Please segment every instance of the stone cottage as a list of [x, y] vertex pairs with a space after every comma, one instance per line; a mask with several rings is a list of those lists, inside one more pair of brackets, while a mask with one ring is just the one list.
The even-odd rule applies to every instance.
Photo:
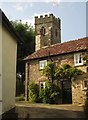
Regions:
[[[25, 58], [26, 65], [25, 66], [25, 88], [25, 100], [27, 100], [27, 88], [28, 84], [32, 81], [34, 81], [42, 87], [46, 86], [45, 85], [45, 83], [46, 77], [42, 75], [42, 71], [45, 66], [47, 65], [47, 61], [51, 58], [56, 65], [62, 65], [66, 63], [67, 63], [72, 66], [82, 70], [84, 74], [77, 77], [77, 81], [70, 83], [67, 82], [69, 81], [63, 81], [64, 88], [65, 93], [62, 100], [62, 103], [82, 104], [84, 103], [86, 91], [88, 83], [88, 66], [84, 60], [83, 61], [83, 56], [87, 53], [88, 47], [88, 37], [82, 38], [75, 40], [69, 41], [62, 43], [61, 42], [61, 21], [58, 17], [57, 19], [53, 14], [38, 17], [35, 17], [35, 29], [36, 33], [35, 40], [35, 52]], [[68, 86], [66, 85], [69, 84]], [[65, 94], [68, 93], [70, 94]], [[69, 92], [66, 92], [67, 91]]]
[[17, 50], [17, 42], [21, 42], [21, 40], [17, 34], [16, 33], [13, 27], [6, 16], [0, 8], [0, 39], [1, 37], [0, 42], [0, 115], [5, 113], [11, 109], [15, 107], [15, 98], [16, 82], [16, 66]]

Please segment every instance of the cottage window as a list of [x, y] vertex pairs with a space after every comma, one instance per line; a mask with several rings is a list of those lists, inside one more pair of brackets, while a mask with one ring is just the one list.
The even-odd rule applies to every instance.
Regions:
[[75, 66], [79, 65], [83, 65], [83, 61], [82, 54], [80, 53], [78, 54], [74, 54], [74, 62]]
[[40, 89], [45, 89], [45, 82], [43, 81], [44, 82], [40, 82]]
[[44, 68], [47, 64], [47, 60], [41, 60], [43, 61], [39, 61], [40, 69], [44, 69]]
[[88, 80], [84, 81], [84, 89], [87, 89], [88, 87]]
[[88, 71], [88, 66], [86, 69], [87, 73]]

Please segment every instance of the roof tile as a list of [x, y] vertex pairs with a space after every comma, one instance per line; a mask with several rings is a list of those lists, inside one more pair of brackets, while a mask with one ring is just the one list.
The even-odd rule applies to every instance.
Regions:
[[46, 47], [47, 48], [41, 48], [41, 49], [26, 57], [24, 60], [33, 59], [44, 57], [49, 56], [49, 52], [51, 56], [52, 55], [58, 55], [68, 53], [75, 52], [88, 49], [88, 37], [84, 37], [86, 38], [81, 38], [76, 40], [68, 41], [69, 42], [60, 43]]

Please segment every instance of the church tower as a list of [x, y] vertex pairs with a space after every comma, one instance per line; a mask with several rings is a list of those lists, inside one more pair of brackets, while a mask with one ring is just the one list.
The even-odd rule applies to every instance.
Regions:
[[62, 42], [61, 41], [61, 26], [60, 19], [55, 17], [53, 14], [48, 15], [50, 16], [46, 15], [44, 17], [41, 15], [40, 17], [36, 16], [35, 19], [35, 34], [36, 32], [35, 41], [35, 51], [36, 51], [44, 47], [58, 43]]

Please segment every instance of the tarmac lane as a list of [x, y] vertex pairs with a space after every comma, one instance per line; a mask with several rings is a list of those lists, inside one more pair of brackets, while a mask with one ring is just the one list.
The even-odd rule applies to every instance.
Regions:
[[28, 118], [26, 119], [31, 118], [85, 118], [85, 116], [83, 111], [83, 107], [79, 106], [67, 105], [49, 105], [35, 104], [21, 103], [17, 103], [15, 109], [16, 113], [18, 114], [18, 118]]

